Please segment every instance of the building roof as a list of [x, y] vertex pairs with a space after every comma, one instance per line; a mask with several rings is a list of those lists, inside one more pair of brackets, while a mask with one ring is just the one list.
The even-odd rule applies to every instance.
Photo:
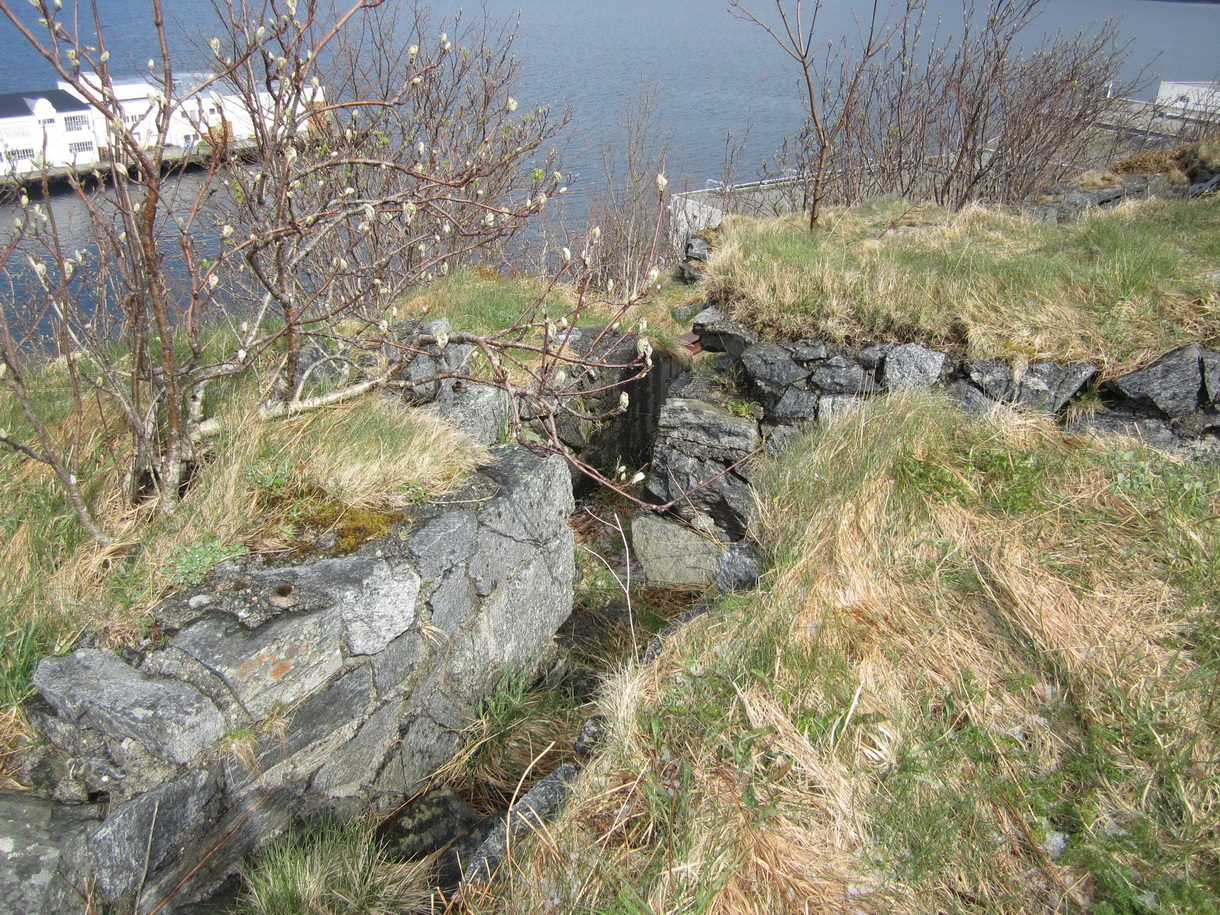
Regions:
[[90, 106], [61, 89], [50, 89], [25, 92], [0, 93], [0, 117], [28, 117], [34, 115], [34, 106], [39, 99], [43, 99], [50, 103], [55, 111], [61, 113], [88, 111]]

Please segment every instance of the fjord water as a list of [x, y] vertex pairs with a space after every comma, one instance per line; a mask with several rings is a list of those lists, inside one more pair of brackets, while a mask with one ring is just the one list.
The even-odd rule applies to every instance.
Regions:
[[[520, 17], [516, 48], [525, 65], [518, 94], [522, 103], [572, 107], [575, 121], [568, 153], [569, 171], [593, 172], [600, 130], [613, 131], [625, 103], [636, 97], [641, 84], [656, 86], [658, 124], [672, 136], [668, 168], [671, 178], [697, 186], [723, 176], [726, 146], [742, 148], [740, 178], [752, 177], [760, 160], [774, 152], [783, 136], [798, 127], [802, 116], [794, 65], [759, 28], [730, 17], [723, 0], [485, 0], [493, 19]], [[1155, 80], [1211, 80], [1220, 75], [1220, 3], [1149, 0], [1048, 0], [1024, 43], [1031, 46], [1048, 33], [1095, 29], [1109, 17], [1117, 20], [1122, 41], [1131, 43], [1128, 77], [1146, 65], [1153, 84], [1143, 94], [1155, 93]], [[141, 73], [155, 44], [148, 18], [149, 0], [97, 0], [115, 72]], [[54, 75], [7, 23], [0, 24], [0, 92], [53, 86]], [[211, 5], [187, 0], [164, 0], [174, 44], [188, 67], [203, 60], [197, 49], [207, 41]], [[854, 13], [872, 9], [864, 0], [824, 0], [819, 32], [830, 40], [855, 32]], [[479, 9], [475, 0], [432, 0], [437, 21], [465, 6], [467, 18]], [[961, 0], [929, 0], [929, 10], [960, 18]], [[773, 9], [772, 0], [753, 0], [759, 13]], [[21, 2], [18, 13], [33, 20], [38, 12]]]

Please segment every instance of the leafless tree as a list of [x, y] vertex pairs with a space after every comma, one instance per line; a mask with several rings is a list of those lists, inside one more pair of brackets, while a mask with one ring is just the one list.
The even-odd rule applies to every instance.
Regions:
[[600, 172], [597, 185], [588, 198], [585, 221], [600, 228], [602, 237], [596, 248], [593, 264], [596, 281], [602, 285], [626, 290], [628, 295], [639, 289], [654, 260], [653, 254], [658, 179], [664, 180], [670, 137], [658, 122], [656, 88], [641, 84], [635, 98], [625, 105], [609, 135], [603, 130], [600, 147]]
[[925, 0], [902, 0], [883, 13], [874, 2], [869, 19], [858, 24], [856, 36], [827, 42], [816, 36], [820, 1], [805, 10], [799, 0], [775, 0], [777, 19], [765, 20], [734, 0], [728, 0], [731, 13], [763, 27], [799, 66], [807, 119], [800, 132], [788, 138], [766, 171], [774, 177], [792, 176], [796, 205], [809, 213], [811, 229], [825, 200], [848, 204], [876, 194], [899, 194], [959, 207], [976, 198], [1011, 202], [1081, 165], [1110, 94], [1128, 94], [1134, 86], [1119, 79], [1127, 48], [1117, 43], [1114, 25], [1106, 24], [1094, 34], [1048, 37], [1027, 50], [1021, 43], [1046, 0], [991, 0], [984, 6], [964, 0], [960, 20], [930, 22]]
[[1096, 33], [1046, 37], [1029, 50], [1021, 45], [1044, 0], [991, 0], [985, 8], [968, 1], [949, 34], [940, 20], [925, 34], [926, 8], [905, 19], [900, 33], [867, 70], [843, 142], [835, 149], [840, 197], [847, 202], [878, 193], [899, 193], [957, 208], [976, 199], [1006, 202], [1022, 199], [1067, 173], [1082, 170], [1099, 139], [1096, 126], [1112, 94], [1127, 95], [1135, 88], [1118, 77], [1127, 51], [1118, 41], [1113, 23], [1104, 24]]
[[728, 7], [733, 16], [761, 27], [798, 66], [803, 90], [806, 121], [794, 142], [795, 147], [787, 156], [799, 174], [811, 231], [816, 228], [828, 185], [832, 150], [842, 134], [849, 128], [857, 105], [857, 96], [870, 64], [910, 15], [918, 0], [907, 0], [897, 16], [882, 8], [880, 0], [873, 0], [866, 17], [856, 21], [858, 49], [845, 38], [837, 45], [832, 41], [825, 45], [818, 29], [818, 19], [823, 6], [822, 0], [815, 0], [808, 8], [799, 0], [775, 0], [775, 18], [765, 18], [754, 12], [740, 0], [729, 0]]
[[[87, 420], [119, 413], [131, 438], [130, 461], [115, 461], [131, 499], [154, 498], [160, 512], [173, 512], [210, 424], [204, 397], [209, 382], [248, 370], [269, 353], [282, 360], [277, 383], [263, 407], [269, 418], [344, 399], [401, 378], [415, 359], [459, 342], [483, 352], [489, 371], [479, 377], [460, 367], [441, 374], [499, 386], [512, 395], [518, 416], [542, 424], [561, 411], [578, 412], [593, 360], [565, 348], [563, 334], [579, 320], [587, 300], [590, 256], [569, 255], [556, 276], [578, 282], [577, 304], [551, 315], [546, 298], [495, 335], [389, 334], [387, 319], [400, 292], [508, 239], [562, 190], [547, 145], [562, 122], [544, 109], [521, 110], [512, 92], [517, 68], [508, 31], [484, 21], [435, 23], [419, 8], [403, 22], [379, 0], [362, 0], [332, 16], [313, 0], [234, 0], [218, 3], [210, 72], [190, 75], [176, 70], [160, 0], [149, 0], [159, 48], [149, 68], [149, 106], [134, 118], [121, 104], [95, 4], [64, 10], [56, 0], [39, 0], [40, 26], [25, 26], [8, 0], [0, 0], [0, 11], [106, 124], [104, 182], [72, 177], [68, 198], [52, 193], [46, 169], [21, 200], [22, 215], [0, 250], [9, 293], [0, 304], [4, 386], [21, 407], [22, 423], [0, 433], [0, 444], [52, 466], [90, 537], [109, 542], [82, 489], [77, 443]], [[305, 348], [319, 342], [380, 352], [378, 361], [348, 359], [357, 375], [323, 392], [309, 390]], [[46, 408], [27, 383], [47, 355], [62, 358], [77, 420], [64, 420], [62, 402]], [[171, 127], [188, 118], [208, 140], [193, 156], [202, 168], [188, 173], [174, 166]], [[85, 245], [69, 251], [58, 215], [72, 207], [83, 216]], [[643, 348], [617, 369], [646, 372], [651, 354]], [[619, 316], [637, 301], [625, 294]]]

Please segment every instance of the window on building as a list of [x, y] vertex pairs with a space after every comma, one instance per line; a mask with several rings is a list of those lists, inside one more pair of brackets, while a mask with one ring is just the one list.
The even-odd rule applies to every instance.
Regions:
[[183, 147], [189, 147], [193, 145], [196, 139], [195, 134], [184, 134], [182, 143]]
[[4, 156], [7, 161], [11, 163], [21, 159], [33, 159], [38, 151], [33, 147], [20, 148], [6, 149], [4, 152]]
[[73, 132], [87, 129], [89, 125], [89, 119], [87, 115], [67, 115], [64, 120], [64, 125], [67, 131]]
[[69, 143], [69, 152], [75, 154], [90, 153], [94, 152], [94, 145], [92, 141], [78, 141]]
[[43, 126], [53, 126], [56, 122], [55, 117], [48, 117], [39, 119], [39, 124]]

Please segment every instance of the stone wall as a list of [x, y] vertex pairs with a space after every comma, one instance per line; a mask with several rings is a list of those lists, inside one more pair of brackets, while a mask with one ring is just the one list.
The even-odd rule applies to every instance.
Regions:
[[[649, 583], [663, 586], [748, 585], [756, 571], [735, 571], [752, 560], [746, 548], [727, 549], [747, 532], [753, 504], [748, 456], [759, 450], [777, 451], [791, 442], [799, 425], [825, 422], [878, 394], [906, 390], [941, 390], [962, 410], [979, 415], [1004, 404], [1060, 417], [1071, 431], [1117, 432], [1140, 437], [1157, 447], [1191, 458], [1220, 459], [1220, 355], [1194, 344], [1177, 348], [1142, 368], [1099, 384], [1097, 365], [1040, 360], [1018, 367], [999, 360], [966, 360], [913, 343], [844, 347], [810, 339], [769, 344], [713, 307], [694, 316], [693, 330], [703, 350], [720, 353], [721, 382], [687, 376], [676, 383], [662, 409], [647, 491], [658, 504], [675, 503], [668, 518], [639, 516], [633, 523], [633, 547]], [[1072, 412], [1067, 407], [1091, 391], [1091, 409]], [[738, 388], [726, 397], [724, 379]]]
[[216, 891], [244, 857], [299, 819], [322, 810], [391, 810], [458, 747], [460, 730], [505, 670], [522, 668], [539, 659], [571, 609], [575, 546], [567, 521], [573, 507], [568, 469], [560, 458], [541, 459], [518, 445], [495, 448], [496, 461], [446, 504], [420, 511], [400, 530], [349, 555], [274, 565], [254, 560], [225, 564], [200, 585], [166, 600], [155, 614], [167, 640], [140, 656], [87, 648], [39, 664], [29, 712], [46, 742], [29, 769], [35, 784], [55, 801], [0, 805], [11, 818], [58, 824], [28, 840], [37, 857], [20, 863], [25, 882], [38, 888], [21, 899], [21, 912], [176, 912]]

